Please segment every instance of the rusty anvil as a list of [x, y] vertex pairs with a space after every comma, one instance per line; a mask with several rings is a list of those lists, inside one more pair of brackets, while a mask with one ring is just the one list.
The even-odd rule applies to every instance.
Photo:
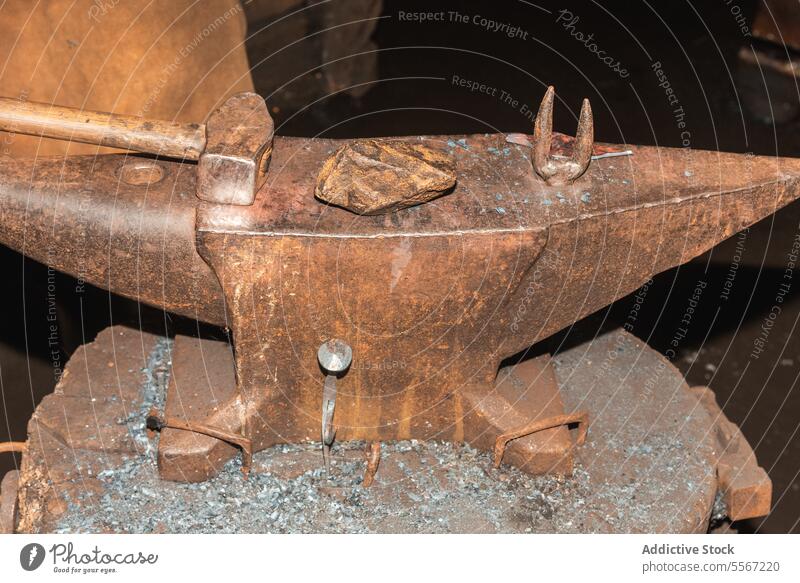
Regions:
[[[160, 426], [159, 467], [163, 478], [196, 481], [208, 478], [242, 446], [246, 455], [278, 443], [343, 440], [436, 439], [470, 443], [530, 472], [570, 472], [572, 439], [566, 424], [587, 419], [564, 412], [548, 363], [538, 358], [518, 365], [512, 383], [503, 361], [643, 285], [651, 276], [691, 259], [800, 196], [800, 160], [682, 149], [593, 144], [591, 108], [584, 102], [575, 139], [552, 133], [553, 91], [547, 90], [532, 134], [411, 137], [365, 141], [273, 137], [273, 123], [261, 98], [250, 93], [232, 97], [202, 125], [185, 126], [4, 100], [0, 113], [1, 129], [154, 153], [154, 158], [120, 154], [0, 161], [0, 242], [34, 259], [119, 294], [180, 315], [231, 329], [236, 388], [210, 397], [171, 387], [165, 406], [180, 419]], [[367, 215], [348, 206], [349, 197], [329, 205], [318, 198], [323, 177], [326, 185], [380, 198]], [[426, 192], [418, 177], [453, 178]]]

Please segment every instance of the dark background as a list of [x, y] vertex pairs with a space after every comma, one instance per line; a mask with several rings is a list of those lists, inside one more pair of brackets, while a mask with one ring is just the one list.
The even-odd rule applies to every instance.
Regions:
[[[788, 93], [740, 69], [739, 50], [750, 45], [734, 15], [740, 10], [750, 23], [755, 1], [597, 3], [500, 1], [490, 2], [386, 2], [372, 39], [378, 45], [378, 77], [360, 98], [344, 93], [298, 102], [296, 87], [313, 81], [317, 72], [276, 65], [261, 52], [267, 30], [252, 22], [248, 49], [257, 90], [271, 103], [294, 103], [273, 113], [279, 135], [344, 137], [509, 131], [532, 132], [531, 122], [521, 111], [494, 97], [470, 92], [451, 83], [453, 74], [499, 88], [535, 110], [548, 84], [555, 85], [559, 99], [555, 116], [555, 130], [573, 134], [582, 97], [592, 100], [597, 141], [681, 147], [681, 135], [651, 65], [660, 62], [685, 110], [692, 148], [800, 157], [800, 133], [797, 119], [777, 124], [750, 110], [748, 104], [791, 112], [800, 102], [800, 94], [792, 84]], [[699, 280], [708, 282], [697, 314], [674, 362], [693, 384], [711, 385], [728, 418], [739, 424], [774, 483], [774, 511], [766, 520], [742, 525], [743, 529], [764, 532], [797, 532], [800, 515], [800, 441], [798, 437], [800, 398], [796, 385], [800, 368], [800, 336], [794, 333], [800, 311], [800, 281], [794, 282], [759, 359], [750, 356], [776, 295], [791, 246], [800, 224], [800, 205], [794, 204], [689, 264], [657, 276], [633, 332], [662, 353], [673, 336], [687, 300]], [[6, 281], [0, 315], [0, 362], [4, 415], [0, 439], [25, 439], [25, 425], [36, 403], [54, 388], [53, 359], [47, 341], [47, 268], [0, 246], [0, 265]], [[137, 313], [137, 307], [96, 289], [79, 298], [70, 294], [75, 282], [57, 274], [62, 364], [73, 349], [113, 321], [124, 321]], [[511, 38], [470, 23], [444, 22], [423, 23], [401, 22], [397, 12], [432, 11], [443, 9], [508, 23], [527, 30], [527, 39]], [[595, 35], [596, 44], [620, 61], [631, 75], [623, 80], [555, 21], [562, 8], [580, 17], [575, 29]], [[590, 319], [588, 324], [624, 321], [633, 299], [628, 296]], [[719, 298], [733, 261], [738, 240], [741, 257], [728, 301]], [[8, 455], [0, 459], [0, 475], [19, 461]]]

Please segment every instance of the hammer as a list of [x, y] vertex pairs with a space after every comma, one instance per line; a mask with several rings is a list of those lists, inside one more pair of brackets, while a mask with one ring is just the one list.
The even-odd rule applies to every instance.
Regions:
[[223, 204], [250, 205], [265, 179], [272, 149], [274, 124], [263, 98], [253, 92], [234, 94], [209, 116], [205, 124], [185, 123], [143, 119], [139, 117], [77, 109], [0, 97], [0, 130], [10, 132], [117, 148], [159, 156], [198, 162], [196, 194], [201, 200]]

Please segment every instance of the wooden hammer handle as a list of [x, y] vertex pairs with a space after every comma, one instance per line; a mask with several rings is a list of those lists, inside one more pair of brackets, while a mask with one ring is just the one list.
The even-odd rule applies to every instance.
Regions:
[[15, 133], [24, 134], [130, 150], [143, 153], [190, 160], [198, 160], [205, 147], [206, 141], [205, 124], [183, 124], [174, 122], [146, 120], [137, 117], [100, 112], [89, 111], [0, 97], [0, 130]]

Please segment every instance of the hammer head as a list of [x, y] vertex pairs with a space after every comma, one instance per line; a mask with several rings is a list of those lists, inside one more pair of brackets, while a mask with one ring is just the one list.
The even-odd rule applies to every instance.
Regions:
[[264, 182], [272, 148], [274, 124], [263, 98], [254, 93], [247, 92], [234, 95], [210, 115], [206, 123], [206, 147], [199, 160], [196, 191], [198, 198], [204, 201], [224, 204], [249, 205], [254, 202], [255, 194]]

